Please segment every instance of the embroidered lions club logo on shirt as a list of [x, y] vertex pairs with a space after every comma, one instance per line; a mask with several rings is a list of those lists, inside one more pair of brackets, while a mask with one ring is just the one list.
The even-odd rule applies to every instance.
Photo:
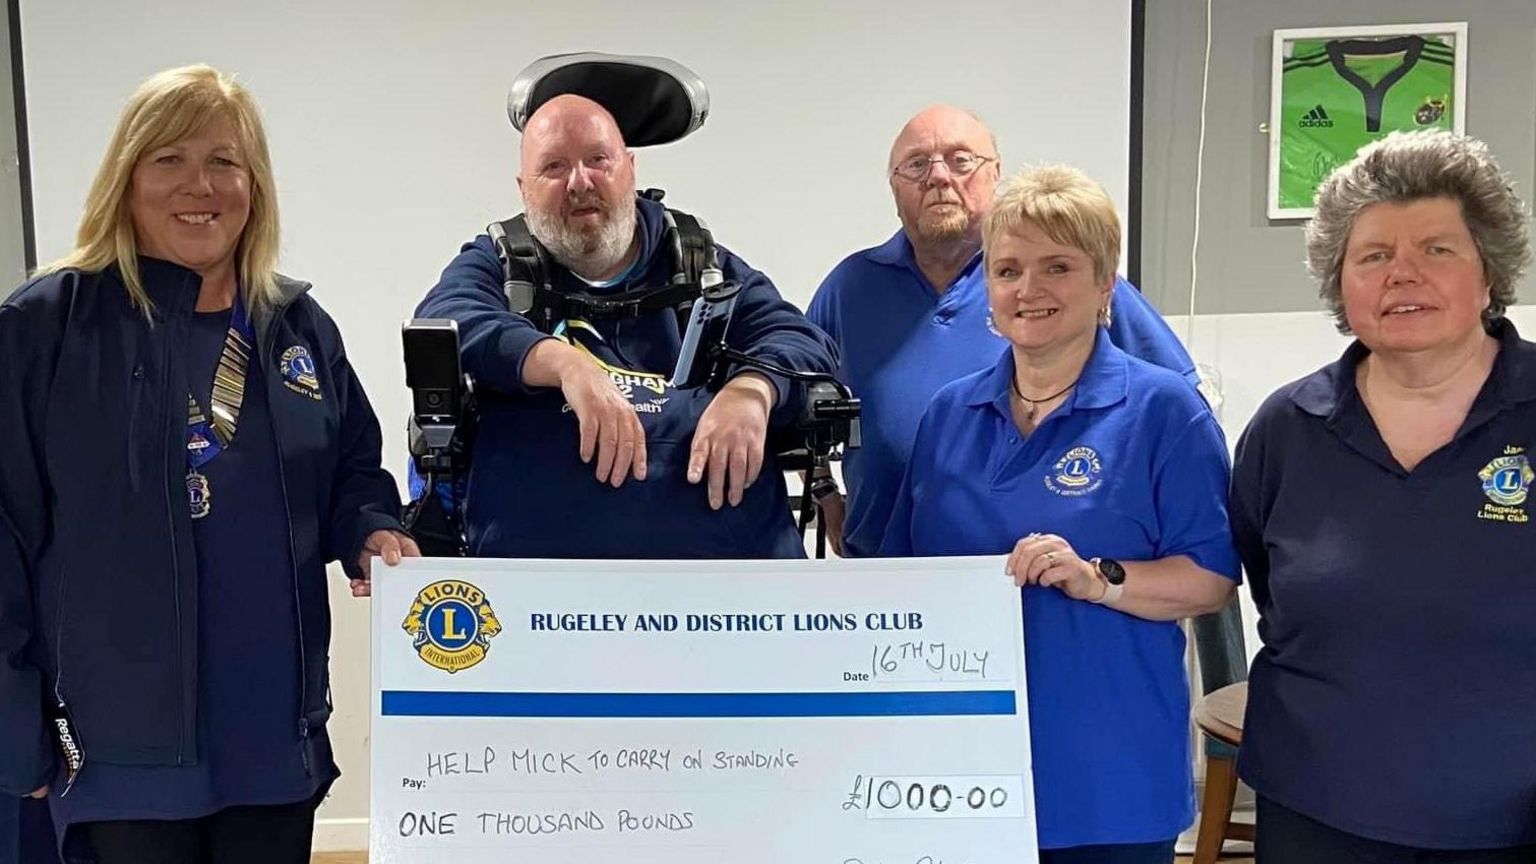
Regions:
[[1524, 507], [1536, 472], [1531, 466], [1522, 446], [1507, 446], [1503, 455], [1492, 460], [1479, 471], [1478, 475], [1483, 493], [1491, 503], [1485, 503], [1478, 515], [1478, 519], [1516, 523], [1529, 522], [1529, 516]]
[[1065, 496], [1081, 496], [1096, 490], [1103, 483], [1101, 459], [1092, 447], [1078, 446], [1070, 449], [1053, 465], [1051, 471], [1045, 478], [1045, 485], [1054, 493]]

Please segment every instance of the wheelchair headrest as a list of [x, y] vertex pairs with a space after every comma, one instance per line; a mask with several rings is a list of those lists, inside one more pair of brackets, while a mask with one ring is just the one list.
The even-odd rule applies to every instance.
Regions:
[[558, 95], [575, 94], [589, 98], [606, 108], [614, 117], [628, 147], [640, 147], [670, 143], [684, 137], [699, 128], [708, 116], [709, 102], [706, 86], [698, 75], [675, 61], [660, 57], [614, 55], [592, 52], [545, 56], [526, 67], [516, 76], [508, 96], [508, 113], [514, 128], [521, 132], [530, 116], [545, 102]]

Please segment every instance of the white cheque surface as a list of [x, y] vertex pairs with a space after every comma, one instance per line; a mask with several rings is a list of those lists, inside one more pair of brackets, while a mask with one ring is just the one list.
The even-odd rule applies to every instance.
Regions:
[[1037, 861], [1019, 597], [996, 557], [886, 561], [576, 562], [425, 559], [374, 570], [371, 862], [583, 862], [587, 864], [826, 862], [833, 864], [1013, 864]]

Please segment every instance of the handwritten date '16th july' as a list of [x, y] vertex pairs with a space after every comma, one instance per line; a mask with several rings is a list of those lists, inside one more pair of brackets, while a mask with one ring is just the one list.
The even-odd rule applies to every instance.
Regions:
[[911, 677], [915, 675], [933, 675], [943, 678], [960, 677], [985, 679], [990, 652], [972, 650], [966, 647], [931, 641], [904, 641], [896, 643], [876, 644], [871, 653], [870, 679], [885, 677]]

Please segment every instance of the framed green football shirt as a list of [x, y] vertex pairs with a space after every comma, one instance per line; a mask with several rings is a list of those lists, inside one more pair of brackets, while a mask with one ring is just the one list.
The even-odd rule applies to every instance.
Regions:
[[1359, 148], [1396, 130], [1453, 129], [1455, 87], [1455, 48], [1431, 37], [1408, 35], [1383, 39], [1297, 40], [1283, 65], [1279, 121], [1278, 186], [1277, 205], [1281, 210], [1311, 209], [1317, 186], [1338, 166], [1352, 159]]

